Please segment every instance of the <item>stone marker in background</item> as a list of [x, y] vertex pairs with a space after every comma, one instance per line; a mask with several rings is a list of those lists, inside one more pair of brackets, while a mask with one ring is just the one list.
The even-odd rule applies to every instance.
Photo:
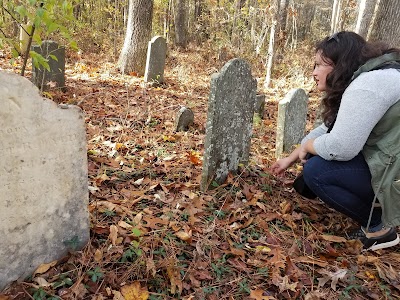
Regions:
[[175, 121], [175, 131], [187, 131], [190, 125], [193, 124], [194, 120], [194, 114], [192, 110], [188, 108], [184, 107], [181, 107], [181, 108], [177, 114]]
[[284, 99], [279, 102], [278, 111], [276, 146], [276, 157], [281, 157], [282, 153], [292, 151], [295, 145], [299, 144], [305, 133], [308, 104], [308, 97], [303, 89], [293, 89], [288, 93]]
[[265, 100], [265, 95], [258, 95], [256, 96], [255, 109], [255, 113], [262, 119], [264, 118]]
[[86, 244], [89, 238], [88, 189], [85, 126], [82, 112], [77, 106], [66, 106], [62, 108], [52, 101], [40, 97], [38, 90], [31, 82], [20, 76], [0, 71], [0, 152], [1, 156], [0, 169], [0, 291], [12, 281], [24, 278], [32, 273], [39, 265], [57, 260], [66, 255], [69, 249], [80, 248]]
[[166, 55], [167, 47], [166, 40], [160, 36], [156, 36], [149, 42], [148, 47], [146, 65], [144, 79], [145, 82], [149, 82], [164, 83], [164, 71]]
[[48, 62], [50, 70], [46, 70], [42, 65], [35, 66], [35, 59], [33, 58], [32, 78], [32, 82], [40, 89], [44, 91], [54, 88], [58, 88], [65, 89], [65, 48], [59, 46], [56, 42], [52, 41], [44, 41], [40, 46], [33, 46], [32, 50], [42, 55]]
[[209, 185], [215, 180], [220, 185], [225, 181], [229, 172], [236, 172], [240, 163], [246, 163], [249, 158], [250, 143], [256, 96], [256, 80], [252, 77], [249, 65], [244, 61], [240, 59], [234, 59], [227, 62], [219, 74], [213, 74], [211, 78], [211, 87], [208, 105], [205, 145], [201, 187], [203, 191], [208, 189]]

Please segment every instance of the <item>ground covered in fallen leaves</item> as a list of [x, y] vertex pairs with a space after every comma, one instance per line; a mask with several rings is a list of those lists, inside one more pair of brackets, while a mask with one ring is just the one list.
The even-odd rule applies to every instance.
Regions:
[[[250, 163], [241, 167], [238, 173], [230, 175], [226, 183], [207, 192], [199, 190], [204, 146], [206, 114], [211, 74], [218, 72], [223, 63], [210, 51], [193, 47], [183, 52], [173, 48], [168, 54], [165, 82], [162, 86], [145, 86], [142, 78], [120, 75], [113, 62], [98, 54], [69, 54], [67, 70], [67, 92], [50, 91], [44, 95], [59, 103], [76, 104], [85, 112], [87, 127], [91, 238], [89, 243], [82, 251], [73, 251], [62, 260], [41, 266], [32, 277], [10, 286], [0, 299], [89, 299], [93, 300], [184, 299], [400, 299], [400, 247], [362, 254], [359, 242], [345, 240], [345, 234], [355, 226], [348, 219], [329, 209], [320, 202], [302, 199], [291, 189], [291, 182], [302, 167], [297, 165], [280, 177], [271, 176], [267, 170], [274, 160], [277, 103], [290, 88], [303, 87], [313, 96], [311, 101], [308, 128], [312, 128], [317, 102], [309, 74], [312, 63], [308, 50], [299, 49], [286, 55], [275, 69], [273, 86], [268, 92], [264, 119], [254, 118]], [[194, 124], [185, 132], [174, 132], [175, 115], [182, 106], [191, 107], [195, 116]], [[263, 66], [252, 64], [253, 73], [261, 88], [264, 74]], [[7, 68], [7, 54], [2, 53], [2, 69]], [[18, 73], [19, 65], [14, 64], [13, 71]]]

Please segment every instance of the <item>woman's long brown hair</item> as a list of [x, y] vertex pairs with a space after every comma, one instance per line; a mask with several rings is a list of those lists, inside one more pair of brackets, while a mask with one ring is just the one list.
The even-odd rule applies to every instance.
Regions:
[[326, 93], [322, 101], [323, 105], [323, 110], [322, 115], [325, 125], [329, 126], [335, 119], [340, 105], [343, 93], [350, 83], [354, 72], [369, 59], [377, 57], [389, 52], [400, 52], [400, 49], [390, 47], [386, 44], [381, 42], [373, 43], [367, 42], [359, 35], [353, 32], [342, 31], [324, 39], [316, 45], [316, 52], [320, 52], [322, 58], [326, 63], [334, 65], [332, 72], [328, 74], [326, 82]]

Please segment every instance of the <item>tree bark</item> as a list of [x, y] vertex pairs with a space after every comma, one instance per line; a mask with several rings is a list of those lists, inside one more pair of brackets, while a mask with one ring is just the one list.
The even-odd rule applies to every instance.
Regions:
[[279, 18], [278, 22], [279, 28], [280, 31], [284, 31], [286, 29], [287, 19], [287, 14], [289, 2], [289, 0], [281, 0], [280, 4], [279, 13]]
[[340, 17], [341, 9], [341, 4], [342, 0], [334, 0], [332, 9], [331, 26], [331, 34], [335, 33], [338, 30]]
[[273, 18], [272, 23], [270, 29], [270, 37], [268, 51], [266, 61], [266, 75], [264, 83], [264, 89], [266, 89], [270, 87], [272, 71], [273, 69], [274, 56], [275, 44], [275, 36], [277, 24], [277, 20], [279, 19], [279, 10], [280, 0], [274, 0], [273, 5], [273, 10], [274, 10], [272, 14]]
[[175, 44], [178, 46], [185, 48], [187, 45], [187, 21], [186, 4], [186, 0], [175, 0]]
[[118, 61], [118, 65], [121, 73], [126, 74], [134, 72], [141, 76], [144, 74], [146, 61], [148, 43], [151, 38], [153, 7], [153, 0], [129, 0], [128, 17], [127, 27], [124, 44]]
[[400, 25], [400, 18], [398, 17], [400, 13], [400, 6], [398, 0], [387, 0], [383, 1], [381, 0], [377, 9], [374, 23], [371, 29], [371, 35], [369, 36], [369, 40], [376, 41], [383, 41], [389, 44], [394, 47], [400, 47], [400, 33], [399, 29]]
[[364, 37], [365, 38], [367, 38], [368, 31], [372, 20], [377, 0], [360, 0], [358, 17], [357, 18], [357, 22], [355, 28], [355, 32]]

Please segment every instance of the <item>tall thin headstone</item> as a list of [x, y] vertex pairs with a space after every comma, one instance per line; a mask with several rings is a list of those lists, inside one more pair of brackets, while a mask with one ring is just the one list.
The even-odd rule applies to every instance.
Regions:
[[48, 70], [43, 66], [40, 65], [36, 66], [35, 57], [33, 60], [33, 66], [32, 81], [39, 89], [44, 90], [48, 90], [51, 88], [58, 88], [65, 89], [65, 48], [60, 46], [54, 41], [47, 40], [43, 41], [41, 45], [36, 45], [32, 47], [32, 50], [42, 55], [46, 59], [48, 60], [49, 70]]
[[284, 99], [279, 102], [278, 109], [277, 134], [276, 141], [276, 157], [281, 157], [284, 152], [288, 152], [292, 150], [293, 146], [299, 144], [305, 133], [308, 104], [308, 97], [303, 89], [293, 89], [286, 95]]
[[0, 71], [0, 153], [2, 158], [0, 162], [0, 285], [0, 291], [14, 280], [23, 279], [34, 271], [39, 265], [57, 260], [64, 256], [70, 249], [83, 247], [89, 239], [88, 189], [86, 141], [83, 112], [77, 106], [66, 106], [62, 108], [52, 101], [40, 97], [38, 89], [24, 77]]
[[148, 47], [146, 65], [144, 79], [145, 82], [149, 82], [164, 83], [164, 72], [167, 47], [166, 40], [160, 36], [156, 36], [148, 43]]
[[205, 148], [203, 166], [201, 186], [201, 190], [207, 190], [211, 183], [214, 181], [219, 184], [223, 183], [230, 172], [236, 172], [240, 163], [246, 163], [249, 158], [249, 153], [252, 128], [253, 116], [255, 108], [256, 92], [256, 80], [252, 78], [250, 67], [246, 62], [240, 59], [234, 59], [227, 62], [218, 74], [213, 74], [211, 78], [211, 87], [208, 105], [208, 110], [206, 128]]

